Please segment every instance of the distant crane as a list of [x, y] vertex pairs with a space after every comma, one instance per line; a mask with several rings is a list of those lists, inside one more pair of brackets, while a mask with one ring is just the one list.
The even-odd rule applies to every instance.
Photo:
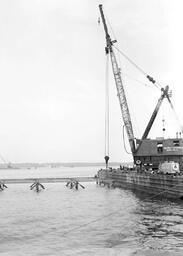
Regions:
[[8, 168], [12, 168], [11, 162], [7, 162], [1, 154], [0, 157], [0, 158], [2, 161], [7, 167]]

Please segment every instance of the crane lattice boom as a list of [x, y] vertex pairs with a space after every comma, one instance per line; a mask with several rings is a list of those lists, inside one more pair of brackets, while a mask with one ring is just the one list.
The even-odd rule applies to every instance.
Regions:
[[121, 72], [118, 66], [115, 55], [113, 51], [110, 51], [110, 54], [113, 71], [114, 76], [117, 90], [118, 94], [119, 101], [122, 114], [123, 120], [126, 130], [130, 144], [133, 153], [134, 149], [134, 137], [132, 125], [131, 119], [126, 97], [125, 93], [124, 88], [121, 77]]
[[105, 48], [106, 54], [110, 54], [113, 71], [115, 81], [118, 94], [119, 101], [122, 115], [123, 120], [126, 130], [132, 153], [135, 152], [135, 146], [133, 129], [131, 119], [129, 110], [123, 85], [121, 77], [121, 73], [113, 50], [113, 43], [117, 42], [115, 41], [117, 40], [112, 41], [108, 32], [108, 31], [105, 19], [102, 8], [102, 5], [99, 5], [100, 12], [104, 27], [106, 38], [106, 46]]

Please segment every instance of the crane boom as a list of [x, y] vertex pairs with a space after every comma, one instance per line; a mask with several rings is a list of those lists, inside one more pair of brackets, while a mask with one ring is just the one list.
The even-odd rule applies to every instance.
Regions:
[[168, 92], [169, 88], [167, 85], [164, 90], [164, 88], [161, 89], [162, 93], [160, 98], [159, 99], [157, 104], [150, 119], [148, 124], [145, 130], [141, 140], [142, 140], [146, 139], [148, 135], [153, 124], [159, 110], [161, 105], [164, 98], [165, 98], [166, 96], [169, 101], [169, 97]]
[[126, 130], [132, 153], [136, 152], [135, 151], [135, 141], [132, 124], [129, 110], [125, 93], [124, 88], [121, 77], [121, 73], [112, 47], [116, 40], [112, 41], [108, 32], [108, 30], [105, 19], [102, 7], [102, 5], [99, 5], [99, 8], [103, 24], [106, 37], [106, 46], [105, 48], [106, 54], [110, 54], [113, 72], [117, 90], [120, 106], [123, 120]]

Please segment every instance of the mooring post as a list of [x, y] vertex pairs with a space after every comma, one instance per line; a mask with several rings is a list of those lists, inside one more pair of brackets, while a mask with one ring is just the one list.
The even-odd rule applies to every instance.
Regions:
[[67, 187], [69, 186], [71, 182], [69, 180], [66, 184], [66, 188]]
[[75, 188], [77, 191], [79, 186], [84, 189], [86, 188], [82, 185], [76, 180], [75, 181]]
[[3, 183], [5, 182], [0, 181], [0, 189], [2, 192], [5, 188], [9, 188]]
[[94, 177], [96, 181], [96, 185], [99, 185], [99, 178], [97, 174], [94, 176]]
[[78, 188], [79, 182], [77, 181], [75, 181], [75, 189], [78, 190]]
[[74, 182], [72, 180], [70, 183], [70, 188], [71, 190], [74, 186]]

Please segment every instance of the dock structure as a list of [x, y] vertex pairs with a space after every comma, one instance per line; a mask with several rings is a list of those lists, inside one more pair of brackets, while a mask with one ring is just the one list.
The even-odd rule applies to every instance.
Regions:
[[0, 179], [0, 182], [4, 184], [19, 184], [30, 183], [34, 183], [35, 181], [39, 181], [39, 183], [67, 183], [69, 181], [73, 180], [77, 180], [79, 182], [94, 182], [97, 180], [93, 177], [60, 177], [55, 177], [43, 178], [39, 178], [35, 177], [37, 178], [23, 178], [11, 179], [7, 178], [4, 179]]

